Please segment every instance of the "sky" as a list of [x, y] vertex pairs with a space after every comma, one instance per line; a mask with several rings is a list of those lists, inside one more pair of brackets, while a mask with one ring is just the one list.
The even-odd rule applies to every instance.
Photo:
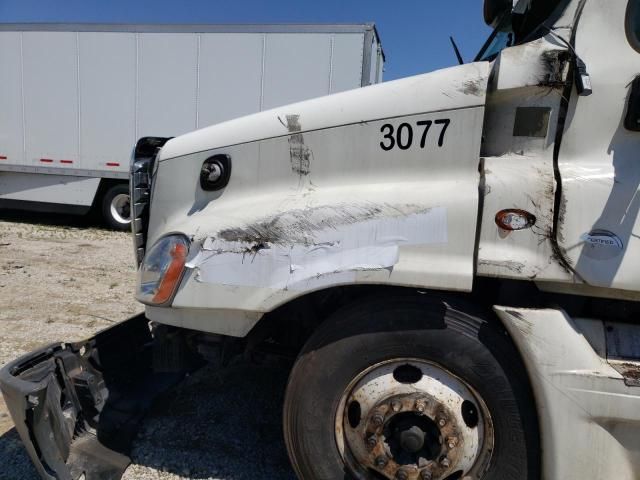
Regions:
[[390, 80], [422, 73], [457, 64], [449, 39], [450, 34], [454, 37], [465, 61], [471, 61], [491, 32], [482, 19], [482, 0], [323, 0], [319, 1], [299, 0], [234, 0], [230, 1], [198, 0], [0, 0], [0, 23], [40, 22], [123, 23], [359, 23], [374, 22], [379, 32], [386, 57], [384, 80]]

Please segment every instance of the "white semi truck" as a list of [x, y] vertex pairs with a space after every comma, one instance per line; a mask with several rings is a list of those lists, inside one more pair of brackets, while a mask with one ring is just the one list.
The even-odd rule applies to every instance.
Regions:
[[300, 479], [497, 480], [636, 480], [640, 478], [640, 39], [640, 0], [485, 0], [485, 18], [495, 29], [473, 63], [283, 107], [223, 123], [170, 140], [148, 138], [139, 141], [132, 173], [135, 248], [139, 259], [137, 298], [146, 305], [146, 312], [86, 341], [53, 345], [17, 360], [2, 371], [0, 385], [26, 448], [44, 479], [117, 478], [129, 462], [128, 452], [136, 424], [155, 393], [207, 360], [254, 351], [291, 356], [293, 362], [284, 403], [284, 437], [293, 468]]
[[172, 137], [206, 126], [281, 105], [381, 82], [384, 56], [373, 24], [331, 25], [175, 25], [57, 24], [0, 24], [0, 207], [84, 214], [93, 206], [112, 228], [128, 229], [130, 208], [128, 179], [131, 148], [138, 138], [148, 135]]

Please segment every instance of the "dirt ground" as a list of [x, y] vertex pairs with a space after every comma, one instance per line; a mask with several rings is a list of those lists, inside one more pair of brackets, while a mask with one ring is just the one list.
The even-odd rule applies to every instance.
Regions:
[[[135, 275], [132, 243], [129, 234], [106, 230], [88, 218], [0, 211], [0, 368], [9, 361], [40, 346], [54, 342], [79, 340], [144, 310], [133, 298]], [[281, 406], [287, 371], [238, 365], [224, 372], [212, 372], [205, 368], [189, 379], [156, 406], [143, 425], [134, 447], [133, 464], [126, 472], [124, 479], [242, 479], [246, 478], [293, 479], [281, 437]], [[0, 479], [34, 480], [38, 478], [20, 442], [4, 402], [0, 396]]]
[[0, 364], [45, 344], [66, 339], [80, 339], [143, 310], [133, 297], [135, 274], [131, 237], [126, 233], [110, 231], [94, 227], [71, 227], [34, 223], [44, 218], [38, 216], [27, 216], [28, 222], [0, 220], [0, 332], [2, 336], [0, 347]]

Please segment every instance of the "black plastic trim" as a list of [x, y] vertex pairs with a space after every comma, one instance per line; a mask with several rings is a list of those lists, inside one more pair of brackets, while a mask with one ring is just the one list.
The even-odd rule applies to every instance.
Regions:
[[157, 353], [167, 345], [166, 336], [163, 344], [152, 332], [148, 319], [142, 313], [101, 332], [91, 339], [76, 343], [57, 343], [37, 350], [9, 363], [0, 370], [0, 388], [22, 441], [41, 478], [47, 480], [76, 480], [84, 474], [86, 480], [119, 480], [129, 464], [131, 447], [141, 421], [156, 397], [176, 384], [198, 365], [183, 356], [177, 361], [173, 361], [170, 368], [163, 366], [156, 368], [157, 358], [167, 357]]
[[[231, 175], [232, 164], [230, 156], [225, 154], [218, 154], [206, 159], [203, 163], [200, 173], [200, 185], [203, 190], [208, 191], [217, 191], [222, 189], [227, 186]], [[220, 171], [220, 177], [213, 181], [209, 178], [212, 168], [218, 168]]]
[[130, 169], [130, 181], [129, 179], [131, 206], [131, 228], [133, 240], [134, 252], [137, 264], [139, 266], [145, 254], [146, 242], [150, 210], [150, 198], [152, 183], [152, 177], [156, 156], [159, 151], [172, 137], [141, 137], [134, 148], [133, 157]]

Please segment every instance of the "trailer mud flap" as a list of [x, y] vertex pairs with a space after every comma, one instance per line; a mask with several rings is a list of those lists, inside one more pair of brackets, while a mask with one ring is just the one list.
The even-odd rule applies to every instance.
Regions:
[[91, 339], [76, 343], [54, 344], [31, 353], [5, 366], [0, 372], [0, 387], [18, 432], [36, 468], [43, 479], [72, 480], [103, 480], [120, 479], [130, 462], [129, 453], [140, 422], [156, 397], [179, 382], [197, 363], [185, 353], [184, 335], [167, 335], [166, 331], [152, 333], [148, 319], [143, 315], [139, 315], [101, 332]]

